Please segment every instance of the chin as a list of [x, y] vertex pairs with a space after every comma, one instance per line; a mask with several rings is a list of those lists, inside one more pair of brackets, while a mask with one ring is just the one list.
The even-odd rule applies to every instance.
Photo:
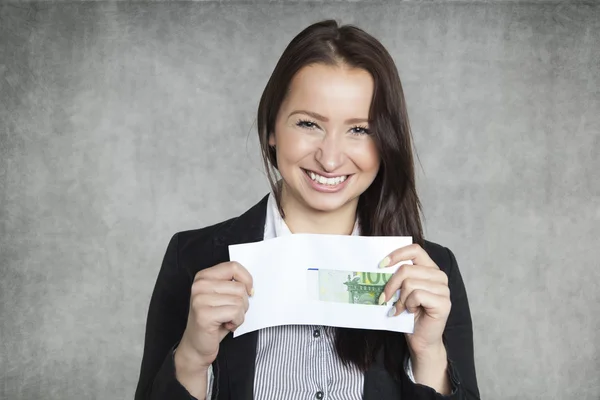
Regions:
[[309, 207], [317, 211], [324, 212], [332, 212], [337, 210], [347, 205], [350, 200], [345, 196], [335, 196], [331, 194], [324, 195], [310, 195], [303, 198], [305, 204]]

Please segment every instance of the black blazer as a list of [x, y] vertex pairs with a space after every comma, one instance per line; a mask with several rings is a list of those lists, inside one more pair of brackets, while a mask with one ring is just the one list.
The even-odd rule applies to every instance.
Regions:
[[[191, 287], [195, 274], [200, 270], [229, 260], [228, 245], [252, 242], [263, 240], [268, 195], [241, 216], [205, 228], [177, 233], [170, 239], [151, 299], [147, 319], [144, 350], [139, 380], [134, 400], [187, 400], [194, 399], [176, 379], [173, 352], [180, 340], [186, 327]], [[453, 394], [446, 397], [425, 386], [412, 383], [405, 373], [398, 381], [388, 374], [384, 367], [381, 354], [365, 374], [364, 400], [435, 399], [479, 399], [473, 355], [472, 324], [466, 292], [454, 255], [450, 250], [435, 243], [425, 242], [425, 249], [436, 264], [448, 275], [451, 294], [452, 307], [444, 334], [449, 363], [448, 373], [453, 386]], [[230, 333], [221, 343], [218, 356], [213, 364], [214, 382], [212, 399], [252, 400], [257, 339], [256, 330], [234, 339]]]

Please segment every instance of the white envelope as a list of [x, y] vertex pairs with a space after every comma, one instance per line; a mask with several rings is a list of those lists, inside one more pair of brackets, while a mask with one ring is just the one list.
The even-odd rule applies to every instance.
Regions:
[[238, 327], [234, 333], [234, 337], [263, 328], [281, 325], [320, 325], [412, 333], [414, 329], [414, 315], [405, 311], [396, 317], [387, 317], [391, 305], [348, 304], [320, 301], [310, 294], [308, 289], [309, 268], [367, 272], [379, 272], [394, 273], [399, 265], [412, 262], [404, 261], [383, 269], [378, 268], [379, 262], [395, 249], [412, 244], [412, 237], [383, 237], [340, 235], [293, 234], [259, 242], [229, 246], [230, 259], [243, 265], [252, 275], [255, 293], [249, 300], [249, 308], [246, 314], [244, 323]]

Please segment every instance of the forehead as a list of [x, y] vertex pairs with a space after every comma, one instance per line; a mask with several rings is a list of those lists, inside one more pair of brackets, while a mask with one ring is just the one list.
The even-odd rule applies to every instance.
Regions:
[[314, 64], [301, 68], [292, 79], [286, 98], [282, 107], [301, 105], [318, 112], [315, 108], [329, 109], [334, 112], [346, 109], [355, 113], [368, 114], [373, 92], [373, 80], [370, 74], [365, 70], [346, 66], [332, 66], [320, 64]]

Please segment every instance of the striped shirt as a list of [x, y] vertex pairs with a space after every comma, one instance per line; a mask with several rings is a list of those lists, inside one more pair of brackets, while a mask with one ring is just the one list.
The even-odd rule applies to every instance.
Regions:
[[[363, 394], [364, 374], [353, 364], [347, 366], [343, 365], [335, 350], [335, 329], [331, 327], [303, 325], [284, 325], [259, 329], [255, 370], [254, 395], [255, 400], [312, 400], [316, 399], [337, 400], [361, 400]], [[270, 195], [268, 201], [264, 236], [265, 240], [292, 234], [279, 213], [274, 196]], [[358, 224], [354, 225], [353, 235], [358, 235]]]
[[[258, 331], [254, 386], [254, 400], [360, 400], [363, 396], [364, 375], [354, 364], [344, 365], [335, 351], [335, 329], [327, 326], [297, 325], [285, 325], [265, 328]], [[281, 217], [272, 193], [268, 199], [267, 211], [264, 232], [264, 240], [291, 234], [285, 222]], [[211, 398], [213, 381], [212, 368], [208, 370], [207, 399]], [[413, 380], [410, 360], [407, 358], [406, 369], [409, 376]], [[358, 223], [355, 224], [352, 235], [359, 235]]]

